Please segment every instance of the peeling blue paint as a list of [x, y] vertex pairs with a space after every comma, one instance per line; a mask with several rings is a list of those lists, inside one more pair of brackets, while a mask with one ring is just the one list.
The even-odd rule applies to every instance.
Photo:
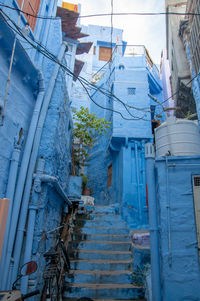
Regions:
[[[5, 114], [4, 125], [0, 127], [1, 146], [0, 153], [0, 198], [6, 197], [7, 181], [9, 176], [10, 160], [16, 143], [19, 139], [21, 129], [23, 129], [22, 137], [23, 143], [20, 159], [19, 167], [24, 154], [24, 148], [27, 142], [27, 136], [29, 132], [30, 123], [34, 109], [38, 92], [39, 68], [44, 76], [45, 89], [44, 94], [48, 98], [48, 87], [56, 64], [34, 49], [25, 49], [31, 47], [29, 43], [20, 41], [16, 45], [15, 53], [8, 98]], [[45, 161], [44, 174], [55, 177], [66, 195], [68, 191], [70, 168], [70, 156], [72, 144], [72, 122], [70, 104], [68, 92], [71, 88], [71, 81], [66, 81], [65, 74], [62, 70], [59, 70], [52, 87], [53, 89], [48, 108], [43, 127], [37, 158], [42, 157]], [[33, 235], [34, 240], [30, 242], [29, 232], [24, 236], [22, 229], [18, 229], [17, 233], [23, 233], [23, 246], [17, 241], [10, 249], [14, 256], [14, 270], [11, 270], [9, 262], [5, 267], [5, 262], [1, 261], [1, 271], [6, 270], [9, 277], [15, 279], [18, 267], [18, 259], [22, 265], [24, 259], [24, 251], [32, 245], [32, 258], [36, 259], [39, 265], [39, 269], [42, 271], [45, 263], [41, 258], [43, 254], [53, 243], [55, 237], [51, 237], [47, 240], [42, 240], [44, 232], [56, 227], [60, 222], [65, 204], [61, 194], [57, 193], [55, 187], [42, 182], [41, 191], [36, 193], [38, 199], [34, 224], [30, 224], [34, 231]], [[38, 19], [36, 25], [35, 32], [30, 31], [30, 36], [41, 42], [51, 52], [57, 57], [62, 43], [62, 37], [61, 20], [57, 18], [46, 20]], [[2, 84], [0, 92], [1, 106], [3, 102], [9, 65], [8, 57], [10, 57], [13, 44], [14, 35], [7, 25], [1, 21], [0, 24], [1, 46], [0, 53], [0, 79]], [[41, 15], [53, 16], [56, 12], [57, 0], [54, 1], [46, 0], [41, 2], [40, 11]], [[40, 273], [32, 275], [32, 285], [42, 288], [42, 276]], [[74, 51], [67, 57], [67, 64], [71, 69], [74, 64], [77, 41], [74, 41]], [[9, 14], [10, 18], [17, 22], [18, 16], [18, 12], [14, 10], [9, 10], [5, 8], [4, 11]], [[10, 288], [11, 284], [7, 279], [1, 279], [5, 284], [1, 288]], [[25, 19], [23, 14], [19, 25], [22, 29], [25, 24]], [[25, 222], [29, 220], [28, 207], [23, 217]], [[25, 293], [27, 289], [27, 281], [22, 282], [22, 289]], [[16, 6], [18, 2], [9, 0], [6, 4], [12, 6]], [[20, 259], [16, 257], [16, 251], [20, 252], [22, 246], [22, 251], [20, 255]], [[16, 180], [16, 189], [18, 188], [19, 176]], [[22, 212], [19, 216], [19, 221], [22, 217]], [[34, 162], [36, 169], [38, 163]], [[65, 58], [62, 63], [66, 63]], [[5, 249], [7, 244], [8, 240], [5, 244]], [[30, 206], [30, 210], [34, 209]]]

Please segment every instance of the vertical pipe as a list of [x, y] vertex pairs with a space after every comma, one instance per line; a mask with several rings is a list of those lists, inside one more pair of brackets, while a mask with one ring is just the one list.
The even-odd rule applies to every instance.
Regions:
[[[141, 143], [141, 152], [142, 168], [142, 199], [141, 203], [142, 205], [142, 221], [144, 225], [148, 224], [147, 215], [147, 210], [146, 195], [146, 189], [145, 166], [145, 143], [143, 140]], [[145, 209], [146, 207], [146, 210], [143, 209]]]
[[17, 224], [20, 210], [21, 202], [27, 171], [30, 157], [32, 150], [33, 142], [36, 129], [43, 99], [44, 95], [44, 83], [41, 72], [40, 74], [39, 83], [39, 93], [36, 102], [31, 121], [25, 147], [20, 169], [17, 182], [13, 206], [13, 211], [11, 221], [9, 236], [8, 241], [8, 245], [6, 251], [6, 256], [4, 264], [2, 267], [3, 271], [2, 284], [2, 289], [6, 289], [8, 281], [7, 280], [10, 262], [11, 257], [14, 243]]
[[152, 301], [162, 301], [161, 296], [161, 292], [160, 269], [160, 264], [159, 243], [158, 220], [157, 221], [158, 212], [156, 196], [156, 187], [155, 176], [154, 147], [150, 142], [145, 145], [146, 163], [146, 180], [148, 187], [149, 209], [149, 214], [150, 236], [151, 258], [151, 270], [152, 292]]
[[140, 190], [140, 186], [139, 171], [138, 156], [138, 142], [134, 142], [135, 146], [135, 156], [136, 168], [136, 172], [137, 188], [137, 197], [138, 203], [139, 219], [141, 223], [142, 221], [142, 214], [141, 210], [142, 212], [141, 203]]
[[[26, 239], [24, 255], [24, 264], [32, 259], [31, 258], [33, 242], [34, 230], [35, 225], [36, 213], [38, 209], [39, 194], [41, 191], [41, 181], [40, 179], [42, 175], [44, 170], [45, 160], [41, 158], [38, 160], [38, 164], [36, 173], [36, 177], [34, 181], [34, 187], [32, 195], [32, 201], [29, 207], [28, 227], [27, 228]], [[27, 293], [28, 283], [28, 277], [23, 277], [21, 281], [21, 290], [22, 294], [26, 294]]]
[[[37, 127], [35, 136], [31, 155], [29, 165], [25, 186], [24, 193], [22, 201], [22, 206], [20, 214], [19, 223], [17, 228], [16, 241], [14, 252], [14, 260], [15, 258], [13, 273], [13, 281], [17, 275], [20, 258], [21, 251], [22, 247], [24, 234], [24, 230], [26, 222], [28, 206], [30, 194], [32, 186], [32, 174], [33, 176], [36, 161], [42, 133], [44, 124], [48, 110], [49, 105], [52, 95], [56, 80], [60, 66], [56, 63], [49, 83], [49, 85], [46, 94], [44, 98], [43, 105], [41, 111], [40, 116]], [[66, 43], [63, 43], [61, 46], [58, 57], [58, 61], [62, 61], [66, 48]]]
[[7, 218], [6, 227], [2, 252], [0, 267], [0, 288], [1, 286], [2, 278], [4, 275], [3, 271], [4, 271], [3, 267], [4, 267], [5, 260], [7, 249], [9, 233], [13, 206], [13, 202], [14, 194], [16, 183], [19, 160], [20, 156], [21, 148], [20, 144], [16, 144], [13, 151], [11, 162], [8, 179], [7, 189], [6, 194], [6, 198], [10, 201], [8, 213]]
[[166, 161], [166, 180], [167, 196], [167, 219], [168, 235], [168, 260], [170, 267], [172, 264], [172, 260], [171, 243], [171, 216], [170, 212], [171, 208], [170, 202], [169, 187], [169, 175], [168, 162], [168, 158], [167, 156], [165, 157]]

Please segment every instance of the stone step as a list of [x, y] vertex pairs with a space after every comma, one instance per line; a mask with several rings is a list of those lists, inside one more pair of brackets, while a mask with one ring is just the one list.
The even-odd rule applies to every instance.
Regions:
[[98, 284], [89, 284], [75, 283], [73, 284], [67, 284], [65, 288], [64, 294], [64, 298], [65, 297], [79, 298], [85, 296], [92, 298], [103, 298], [120, 299], [127, 300], [135, 298], [135, 299], [142, 298], [144, 295], [144, 291], [142, 287], [130, 284], [110, 284], [106, 283]]
[[95, 259], [114, 260], [125, 260], [129, 259], [129, 261], [132, 257], [132, 252], [128, 251], [117, 251], [91, 250], [84, 250], [70, 249], [69, 247], [69, 255], [71, 259]]
[[95, 206], [85, 205], [87, 206], [82, 206], [82, 207], [84, 210], [84, 212], [92, 214], [92, 213], [94, 214], [99, 213], [110, 214], [108, 213], [113, 214], [119, 214], [119, 206], [115, 205], [93, 205]]
[[114, 227], [112, 226], [120, 228], [126, 227], [126, 223], [124, 221], [120, 220], [112, 221], [114, 220], [105, 220], [105, 221], [100, 219], [98, 220], [86, 220], [80, 219], [82, 220], [76, 220], [74, 224], [81, 228], [88, 227]]
[[70, 261], [71, 269], [74, 270], [89, 270], [94, 271], [105, 270], [109, 271], [120, 270], [131, 270], [132, 268], [132, 261], [131, 259], [121, 260], [115, 260], [95, 259], [88, 259], [90, 260], [85, 259], [82, 259], [78, 260], [72, 260]]
[[[123, 301], [125, 300], [119, 299], [109, 299], [111, 298], [107, 299], [94, 299], [93, 297], [93, 301]], [[77, 301], [77, 298], [70, 298], [67, 297], [63, 298], [63, 301]], [[126, 301], [146, 301], [146, 299], [127, 299]]]
[[66, 282], [73, 283], [103, 283], [128, 284], [132, 284], [133, 282], [133, 275], [131, 271], [121, 270], [123, 271], [117, 270], [119, 271], [105, 271], [107, 270], [101, 271], [94, 271], [88, 270], [90, 271], [84, 270], [86, 271], [80, 270], [71, 270], [69, 274], [65, 277]]
[[99, 234], [93, 233], [95, 234], [81, 233], [73, 233], [72, 235], [72, 239], [75, 240], [81, 240], [79, 241], [88, 240], [93, 240], [100, 241], [98, 240], [113, 241], [130, 241], [130, 238], [128, 234]]
[[129, 234], [129, 228], [125, 227], [109, 227], [101, 226], [97, 227], [91, 226], [83, 226], [85, 227], [81, 229], [80, 227], [76, 226], [75, 225], [73, 233], [80, 233], [93, 234], [97, 233], [95, 234]]
[[105, 221], [123, 221], [121, 217], [122, 216], [120, 216], [116, 214], [112, 214], [108, 213], [109, 214], [101, 213], [95, 213], [90, 214], [84, 214], [78, 215], [76, 219], [82, 221], [91, 220], [100, 221], [98, 220]]
[[126, 251], [130, 251], [131, 249], [131, 243], [126, 241], [125, 242], [113, 241], [91, 241], [87, 240], [85, 241], [72, 241], [69, 243], [70, 247], [75, 249], [90, 250], [105, 250]]

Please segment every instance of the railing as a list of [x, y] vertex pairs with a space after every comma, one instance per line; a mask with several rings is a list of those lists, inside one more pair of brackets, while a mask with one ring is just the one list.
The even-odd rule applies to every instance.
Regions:
[[[126, 47], [126, 51], [125, 49], [124, 57], [135, 57], [142, 56], [144, 55], [146, 59], [146, 62], [148, 70], [157, 77], [160, 77], [159, 69], [157, 67], [154, 63], [150, 56], [148, 51], [144, 45], [129, 45], [127, 46]], [[121, 52], [117, 49], [120, 47], [122, 47], [122, 45], [116, 45], [116, 49], [114, 53], [113, 63], [115, 60], [115, 54], [119, 53]]]

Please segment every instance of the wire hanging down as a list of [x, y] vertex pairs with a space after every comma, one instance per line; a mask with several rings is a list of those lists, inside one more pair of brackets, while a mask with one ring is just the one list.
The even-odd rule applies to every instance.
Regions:
[[[132, 121], [133, 120], [137, 120], [152, 121], [144, 118], [146, 114], [152, 112], [147, 108], [140, 108], [132, 106], [126, 104], [119, 98], [108, 90], [105, 89], [97, 86], [92, 83], [88, 81], [84, 78], [80, 76], [76, 76], [73, 72], [68, 69], [66, 65], [59, 61], [58, 60], [56, 56], [52, 53], [38, 41], [35, 38], [34, 40], [29, 36], [24, 36], [24, 35], [20, 28], [1, 8], [0, 11], [2, 17], [9, 27], [17, 34], [18, 34], [28, 43], [34, 48], [41, 53], [46, 57], [56, 63], [60, 65], [62, 69], [66, 71], [69, 76], [74, 77], [78, 80], [86, 91], [90, 99], [98, 106], [103, 109], [111, 111], [120, 115], [123, 119]], [[88, 89], [92, 90], [97, 91], [103, 94], [104, 96], [112, 98], [117, 101], [121, 103], [125, 108], [129, 115], [133, 117], [134, 118], [128, 118], [124, 117], [122, 113], [118, 111], [114, 110], [110, 108], [104, 107], [96, 102], [94, 100], [91, 96], [89, 91], [88, 90]], [[143, 111], [145, 114], [141, 117], [136, 116], [132, 114], [129, 110], [130, 109], [131, 109], [139, 111]], [[12, 27], [9, 23], [10, 21], [13, 25]]]
[[[129, 12], [125, 13], [113, 13], [113, 16], [124, 16], [133, 15], [138, 16], [152, 16], [167, 15], [171, 15], [190, 16], [199, 16], [200, 14], [200, 13], [187, 13], [169, 12], [154, 12], [156, 13], [150, 12]], [[5, 3], [0, 2], [0, 6], [3, 7], [7, 8], [11, 10], [17, 11], [23, 13], [28, 16], [40, 19], [44, 19], [48, 20], [49, 19], [53, 19], [53, 20], [57, 18], [56, 16], [49, 16], [35, 15], [27, 12], [18, 8], [15, 8], [8, 5], [3, 4]], [[83, 18], [100, 17], [109, 16], [112, 14], [108, 13], [101, 13], [103, 14], [99, 14], [83, 15], [84, 16], [79, 15], [78, 18]], [[77, 16], [69, 16], [69, 18], [77, 18]]]

